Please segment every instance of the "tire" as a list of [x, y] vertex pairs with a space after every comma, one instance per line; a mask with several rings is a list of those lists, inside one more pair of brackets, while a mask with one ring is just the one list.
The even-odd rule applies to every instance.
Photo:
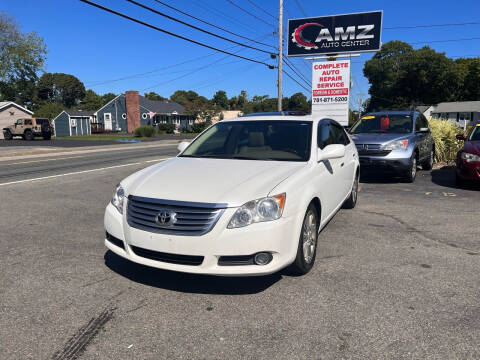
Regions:
[[13, 136], [11, 132], [9, 131], [11, 130], [5, 130], [3, 134], [4, 134], [4, 139], [7, 140], [12, 140]]
[[430, 155], [426, 161], [422, 164], [422, 169], [425, 170], [432, 170], [434, 162], [434, 150], [432, 149], [430, 153]]
[[297, 252], [296, 257], [289, 270], [296, 275], [303, 275], [308, 273], [312, 268], [315, 261], [318, 237], [319, 221], [319, 215], [313, 203], [310, 203], [305, 214], [298, 243]]
[[26, 130], [24, 134], [24, 139], [30, 141], [34, 140], [34, 135], [32, 131], [30, 130]]
[[405, 174], [405, 178], [406, 182], [411, 183], [413, 183], [415, 180], [417, 172], [417, 161], [416, 154], [415, 152], [412, 156], [412, 157], [410, 160], [410, 164], [406, 173]]
[[44, 140], [50, 140], [51, 138], [51, 134], [44, 134], [43, 137]]
[[358, 171], [357, 171], [352, 187], [350, 195], [345, 201], [343, 205], [343, 208], [347, 209], [351, 209], [355, 208], [357, 202], [358, 194], [359, 175]]

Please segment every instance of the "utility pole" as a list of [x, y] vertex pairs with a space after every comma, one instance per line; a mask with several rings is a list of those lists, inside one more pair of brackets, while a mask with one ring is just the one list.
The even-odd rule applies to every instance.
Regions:
[[278, 78], [277, 82], [278, 92], [278, 106], [277, 104], [278, 111], [282, 111], [282, 76], [283, 46], [282, 42], [283, 40], [283, 28], [282, 24], [283, 20], [283, 0], [279, 0], [279, 17], [278, 40], [278, 47], [279, 51], [278, 58]]

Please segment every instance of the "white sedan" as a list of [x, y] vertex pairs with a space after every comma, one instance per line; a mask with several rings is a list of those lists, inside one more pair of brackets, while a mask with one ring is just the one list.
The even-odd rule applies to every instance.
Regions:
[[352, 208], [356, 205], [359, 174], [359, 162], [356, 148], [349, 136], [339, 124], [329, 119], [316, 119], [309, 116], [252, 116], [221, 121], [207, 129], [192, 142], [179, 144], [180, 155], [146, 168], [121, 181], [106, 209], [104, 221], [106, 233], [105, 245], [113, 252], [134, 262], [158, 268], [184, 272], [218, 275], [260, 275], [274, 273], [288, 266], [294, 273], [305, 274], [312, 268], [316, 255], [319, 232], [341, 207]]

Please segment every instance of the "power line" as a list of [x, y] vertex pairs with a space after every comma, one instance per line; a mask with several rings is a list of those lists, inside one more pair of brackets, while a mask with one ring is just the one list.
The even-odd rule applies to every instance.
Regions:
[[247, 0], [249, 3], [255, 7], [260, 10], [264, 13], [272, 18], [276, 21], [278, 21], [278, 18], [277, 18], [269, 13], [269, 12], [264, 9], [251, 0]]
[[439, 43], [448, 42], [466, 41], [475, 40], [480, 40], [480, 37], [474, 37], [470, 38], [461, 38], [457, 39], [439, 40], [433, 40], [429, 41], [413, 42], [408, 44], [410, 44], [414, 45], [419, 44]]
[[464, 23], [452, 23], [442, 24], [422, 25], [403, 26], [387, 27], [383, 27], [384, 30], [401, 29], [425, 28], [438, 27], [462, 26], [469, 25], [480, 25], [480, 22], [466, 22]]
[[292, 80], [296, 83], [306, 91], [310, 93], [311, 91], [311, 89], [307, 88], [299, 82], [285, 70], [283, 70], [283, 73]]
[[205, 44], [195, 40], [189, 39], [183, 36], [174, 33], [151, 24], [147, 23], [111, 9], [90, 1], [88, 0], [78, 0], [80, 1], [108, 12], [124, 18], [137, 23], [158, 31], [189, 42], [226, 54], [232, 56], [237, 57], [249, 61], [261, 64], [273, 69], [273, 65], [257, 60], [239, 55], [234, 54], [230, 52]]
[[126, 0], [129, 2], [145, 9], [156, 14], [167, 18], [171, 20], [182, 24], [189, 27], [207, 34], [238, 45], [258, 51], [269, 54], [271, 54], [271, 51], [264, 50], [259, 48], [248, 45], [242, 43], [222, 36], [209, 31], [190, 24], [161, 12], [149, 7], [134, 0]]
[[271, 27], [275, 27], [273, 24], [269, 23], [261, 18], [257, 16], [245, 9], [241, 7], [235, 3], [231, 0], [225, 0], [234, 6], [238, 8], [252, 17], [258, 20]]
[[[151, 74], [165, 70], [183, 65], [191, 62], [199, 60], [216, 55], [216, 52], [212, 52], [212, 53], [205, 55], [200, 56], [181, 62], [159, 68], [145, 72], [139, 73], [134, 74], [121, 77], [88, 84], [85, 85], [86, 87], [97, 86], [119, 81], [131, 79]], [[259, 40], [270, 36], [270, 34], [265, 35], [256, 39]], [[227, 48], [228, 49], [233, 49], [239, 46], [235, 45]]]
[[307, 17], [306, 13], [302, 7], [299, 1], [297, 0], [295, 0], [295, 1], [297, 5], [300, 10], [300, 11], [304, 17]]
[[275, 47], [269, 44], [253, 40], [253, 39], [247, 37], [233, 32], [229, 30], [209, 22], [199, 18], [181, 10], [174, 7], [164, 2], [159, 0], [154, 0], [158, 3], [182, 14], [205, 24], [213, 27], [230, 34], [253, 42], [257, 42], [259, 44], [270, 47], [275, 49]]
[[298, 69], [296, 69], [290, 64], [289, 63], [286, 58], [283, 58], [284, 63], [295, 73], [298, 77], [308, 85], [310, 85], [310, 82], [300, 73], [299, 73]]

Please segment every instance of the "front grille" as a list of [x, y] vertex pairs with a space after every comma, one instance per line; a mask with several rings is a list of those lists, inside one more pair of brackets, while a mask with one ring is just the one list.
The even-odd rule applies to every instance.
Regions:
[[380, 144], [356, 144], [356, 147], [359, 155], [364, 155], [383, 156], [387, 155], [392, 151], [382, 149]]
[[138, 256], [149, 259], [162, 262], [176, 264], [185, 265], [198, 266], [202, 264], [204, 257], [202, 256], [183, 255], [167, 253], [159, 252], [138, 247], [130, 245], [130, 247], [134, 253]]
[[[130, 195], [128, 199], [127, 214], [127, 220], [130, 226], [141, 230], [158, 233], [177, 235], [184, 235], [199, 236], [208, 233], [214, 226], [227, 206], [227, 204], [220, 204], [189, 202], [176, 201], [156, 199], [134, 196]], [[169, 224], [161, 221], [172, 217], [176, 219]], [[169, 216], [163, 218], [159, 215], [166, 212]]]

